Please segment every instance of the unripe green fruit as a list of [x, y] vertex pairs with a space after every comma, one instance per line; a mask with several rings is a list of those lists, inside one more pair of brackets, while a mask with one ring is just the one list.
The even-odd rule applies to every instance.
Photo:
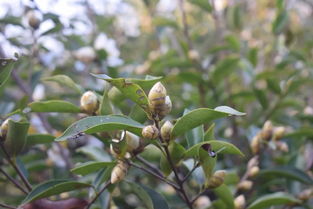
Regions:
[[144, 127], [142, 131], [142, 136], [147, 139], [156, 139], [159, 135], [159, 131], [154, 125], [150, 125], [145, 127]]
[[94, 113], [98, 110], [99, 106], [99, 102], [97, 96], [94, 92], [90, 91], [86, 91], [82, 96], [80, 101], [80, 105], [83, 111], [90, 114]]

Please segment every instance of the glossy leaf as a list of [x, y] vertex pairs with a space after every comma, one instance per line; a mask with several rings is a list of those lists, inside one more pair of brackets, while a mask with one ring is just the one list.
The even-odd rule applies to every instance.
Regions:
[[74, 123], [64, 131], [64, 133], [59, 137], [54, 140], [57, 141], [64, 141], [64, 140], [78, 137], [81, 133], [91, 134], [93, 133], [105, 131], [122, 130], [127, 130], [136, 134], [140, 136], [141, 135], [141, 131], [144, 126], [141, 124], [125, 116], [119, 115], [110, 115], [106, 116], [92, 116], [84, 118]]
[[226, 113], [230, 115], [242, 116], [246, 114], [247, 113], [240, 112], [230, 107], [226, 106], [219, 106], [217, 107], [213, 110]]
[[209, 153], [203, 149], [199, 148], [201, 149], [198, 149], [199, 153], [198, 152], [199, 160], [200, 164], [203, 170], [205, 176], [207, 180], [212, 176], [216, 163], [217, 159], [217, 157], [214, 157], [214, 158], [207, 154]]
[[40, 199], [60, 194], [61, 193], [75, 190], [90, 187], [92, 186], [89, 184], [84, 183], [75, 181], [63, 180], [52, 180], [47, 182], [46, 182], [39, 185], [34, 188], [26, 197], [23, 201], [22, 204], [24, 204]]
[[166, 200], [162, 195], [155, 191], [155, 190], [143, 185], [140, 186], [147, 192], [151, 199], [153, 203], [153, 208], [156, 209], [169, 209], [169, 208], [168, 204]]
[[237, 66], [240, 59], [236, 57], [229, 57], [225, 59], [218, 63], [216, 67], [212, 73], [211, 77], [212, 81], [217, 84], [218, 83], [227, 75], [228, 75], [237, 69]]
[[140, 106], [148, 115], [149, 117], [151, 114], [149, 108], [149, 104], [148, 99], [145, 93], [141, 87], [137, 84], [132, 81], [132, 79], [120, 78], [116, 78], [114, 79], [104, 74], [90, 74], [97, 78], [102, 79], [108, 82], [112, 85], [119, 89], [123, 94], [125, 97], [131, 100]]
[[260, 177], [275, 177], [279, 176], [281, 178], [287, 178], [289, 179], [298, 181], [308, 185], [312, 185], [313, 183], [313, 179], [308, 175], [304, 172], [294, 167], [287, 166], [285, 167], [277, 167], [269, 169], [264, 169], [260, 171], [259, 176]]
[[53, 112], [72, 113], [78, 113], [81, 111], [79, 107], [69, 102], [61, 100], [48, 100], [50, 101], [45, 101], [33, 102], [28, 105], [31, 109], [32, 112]]
[[218, 153], [225, 154], [237, 154], [243, 156], [245, 155], [234, 145], [224, 141], [214, 140], [208, 142], [206, 141], [195, 145], [186, 151], [184, 157], [187, 158], [198, 157], [199, 149], [203, 149], [200, 147], [204, 144], [210, 144], [212, 148], [213, 152], [214, 151], [222, 150]]
[[127, 181], [126, 181], [131, 187], [131, 188], [134, 192], [135, 193], [136, 193], [138, 197], [143, 203], [146, 207], [148, 209], [154, 209], [153, 201], [152, 200], [149, 195], [144, 188], [140, 186], [141, 185], [133, 182]]
[[[183, 159], [185, 152], [185, 150], [183, 146], [175, 142], [172, 142], [169, 146], [168, 148], [174, 165], [176, 165]], [[160, 163], [160, 167], [165, 176], [168, 176], [172, 171], [172, 169], [167, 159], [163, 154], [161, 157]]]
[[298, 139], [302, 137], [313, 138], [313, 129], [308, 127], [305, 127], [301, 128], [295, 131], [285, 135], [284, 137], [287, 138], [293, 138]]
[[232, 194], [229, 188], [224, 184], [222, 184], [222, 185], [214, 189], [214, 193], [224, 202], [228, 209], [234, 209], [235, 205], [234, 204], [234, 199]]
[[206, 131], [204, 135], [204, 140], [202, 141], [208, 141], [215, 140], [214, 132], [215, 124], [213, 123]]
[[293, 203], [299, 203], [299, 200], [287, 193], [282, 192], [278, 192], [276, 193], [265, 195], [259, 198], [250, 204], [247, 209], [258, 209], [267, 208], [271, 206], [278, 205], [283, 205]]
[[52, 143], [54, 141], [55, 137], [51, 135], [47, 134], [31, 134], [33, 135], [28, 135], [27, 137], [27, 141], [26, 146], [31, 146], [39, 144]]
[[66, 86], [80, 94], [82, 94], [84, 90], [69, 77], [65, 75], [59, 74], [61, 75], [56, 75], [49, 77], [43, 78], [43, 81], [50, 81], [58, 83], [61, 86]]
[[23, 149], [26, 143], [26, 138], [28, 130], [30, 125], [29, 122], [25, 121], [18, 121], [18, 122], [11, 120], [9, 120], [9, 126], [8, 131], [4, 145], [9, 154], [13, 157], [14, 157], [20, 153]]
[[[204, 129], [203, 125], [201, 125], [197, 127], [192, 129], [185, 133], [185, 135], [187, 142], [188, 148], [189, 148], [194, 145], [198, 143], [203, 141], [204, 132], [203, 127]], [[184, 115], [191, 111], [187, 109], [186, 109], [185, 108]]]
[[174, 125], [171, 135], [172, 138], [175, 138], [194, 128], [203, 124], [213, 122], [211, 121], [221, 118], [229, 116], [227, 115], [229, 114], [217, 111], [207, 108], [198, 108], [200, 109], [193, 110], [183, 116], [177, 120], [177, 121]]
[[71, 172], [78, 175], [86, 175], [97, 171], [103, 168], [117, 164], [114, 162], [87, 162], [78, 165], [74, 167], [76, 168], [71, 169]]
[[11, 59], [4, 58], [0, 59], [0, 89], [8, 79], [10, 75], [14, 65], [15, 61], [16, 60], [12, 59]]
[[209, 2], [210, 1], [204, 0], [188, 0], [189, 2], [208, 12], [211, 12], [212, 11], [212, 7]]

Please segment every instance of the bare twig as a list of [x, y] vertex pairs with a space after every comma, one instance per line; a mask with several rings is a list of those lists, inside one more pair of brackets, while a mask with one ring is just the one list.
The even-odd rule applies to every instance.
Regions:
[[0, 167], [0, 172], [10, 181], [21, 191], [26, 194], [28, 194], [28, 192], [18, 183], [20, 182], [18, 182], [7, 173]]
[[1, 203], [0, 202], [0, 206], [4, 208], [12, 209], [16, 209], [16, 207], [11, 206]]
[[111, 184], [110, 180], [109, 180], [100, 191], [100, 193], [99, 191], [96, 195], [89, 203], [86, 207], [86, 209], [89, 209], [92, 205], [98, 198], [107, 188], [110, 184], [111, 186]]
[[3, 152], [10, 165], [13, 167], [23, 182], [29, 192], [30, 191], [32, 190], [32, 187], [28, 180], [24, 175], [20, 169], [16, 164], [11, 158], [9, 154], [5, 148], [2, 142], [1, 141], [0, 145]]
[[156, 167], [150, 163], [148, 162], [144, 159], [138, 155], [135, 157], [135, 158], [147, 167], [149, 168], [160, 176], [163, 177], [164, 177], [161, 171]]
[[185, 182], [194, 171], [198, 168], [200, 164], [198, 163], [197, 162], [194, 166], [189, 172], [183, 179], [182, 182]]

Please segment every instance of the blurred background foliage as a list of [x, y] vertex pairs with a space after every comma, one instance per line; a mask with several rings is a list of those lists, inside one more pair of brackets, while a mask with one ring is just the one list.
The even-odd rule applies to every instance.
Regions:
[[[181, 117], [185, 108], [192, 109], [202, 107], [212, 108], [222, 105], [227, 105], [248, 114], [243, 117], [230, 118], [216, 121], [215, 128], [216, 138], [220, 140], [228, 139], [245, 153], [245, 158], [221, 156], [216, 166], [233, 174], [228, 181], [234, 196], [239, 194], [235, 186], [246, 171], [247, 162], [253, 155], [250, 148], [251, 140], [261, 129], [266, 120], [271, 120], [275, 126], [285, 126], [287, 135], [281, 140], [287, 144], [288, 151], [284, 152], [273, 148], [267, 148], [261, 153], [260, 168], [264, 173], [254, 180], [253, 189], [244, 193], [248, 203], [263, 195], [279, 191], [284, 191], [296, 196], [304, 190], [312, 186], [313, 140], [313, 100], [312, 96], [313, 78], [313, 2], [309, 0], [260, 0], [256, 1], [240, 0], [93, 0], [39, 1], [15, 0], [0, 2], [0, 57], [12, 57], [19, 56], [10, 78], [0, 89], [0, 110], [1, 120], [7, 118], [9, 114], [17, 110], [27, 111], [27, 105], [32, 101], [59, 99], [68, 101], [77, 105], [83, 89], [95, 91], [101, 95], [110, 88], [106, 82], [93, 77], [88, 73], [104, 73], [114, 78], [120, 77], [143, 78], [147, 75], [161, 76], [173, 103], [170, 119]], [[60, 149], [52, 143], [48, 143], [25, 148], [18, 161], [34, 184], [50, 179], [69, 177], [68, 164], [61, 157]], [[28, 113], [30, 124], [29, 134], [46, 133], [57, 136], [82, 115], [67, 113], [44, 113], [44, 122], [41, 114]], [[94, 137], [84, 136], [78, 140], [71, 140], [62, 144], [70, 158], [70, 164], [91, 160], [103, 160], [109, 157], [99, 147], [104, 145]], [[155, 188], [161, 192], [171, 204], [171, 208], [183, 208], [179, 200], [167, 186], [151, 181], [150, 176], [142, 176], [142, 172], [133, 170], [130, 174], [136, 180]], [[146, 119], [144, 113], [115, 95], [113, 102], [114, 113], [123, 113], [143, 123]], [[139, 208], [138, 199], [129, 193], [129, 186], [123, 184], [124, 189], [114, 196], [115, 204], [122, 208]], [[22, 198], [0, 175], [1, 194], [0, 201], [16, 204]], [[288, 166], [287, 173], [296, 168], [292, 174], [266, 173], [278, 166]], [[142, 153], [149, 161], [159, 163], [158, 153]], [[293, 208], [312, 208], [312, 202]], [[75, 83], [66, 78], [53, 77], [60, 74], [68, 75]], [[193, 178], [201, 182], [201, 177], [196, 171]], [[31, 23], [30, 18], [36, 18], [38, 22]], [[7, 171], [13, 175], [13, 169]], [[149, 91], [150, 85], [144, 89]]]

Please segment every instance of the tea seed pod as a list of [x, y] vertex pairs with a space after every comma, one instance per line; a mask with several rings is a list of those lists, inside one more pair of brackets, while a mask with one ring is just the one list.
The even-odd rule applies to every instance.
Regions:
[[254, 166], [250, 169], [249, 170], [249, 174], [248, 172], [249, 177], [255, 177], [257, 174], [258, 176], [258, 174], [260, 170], [258, 166]]
[[173, 127], [172, 123], [170, 121], [166, 121], [161, 128], [161, 134], [162, 138], [166, 141], [169, 141], [170, 139], [171, 132]]
[[87, 113], [91, 114], [95, 112], [96, 112], [99, 107], [99, 102], [97, 96], [94, 92], [90, 91], [86, 91], [82, 96], [80, 101], [80, 105], [82, 109], [83, 110]]
[[263, 140], [269, 141], [271, 139], [273, 131], [273, 125], [271, 121], [266, 121], [263, 126], [261, 133], [261, 136]]
[[39, 28], [41, 20], [40, 22], [40, 20], [38, 16], [37, 16], [35, 11], [32, 10], [28, 12], [27, 13], [26, 17], [27, 16], [29, 26], [31, 26], [34, 30], [35, 28], [35, 30]]
[[125, 162], [123, 161], [119, 161], [118, 163], [113, 169], [111, 173], [111, 183], [114, 184], [119, 182], [124, 179], [127, 173], [129, 165]]
[[253, 185], [253, 182], [248, 180], [245, 180], [241, 182], [237, 185], [238, 190], [241, 190], [246, 191], [251, 189]]
[[144, 127], [142, 131], [142, 134], [144, 138], [151, 139], [156, 139], [159, 135], [159, 130], [153, 125], [149, 125], [145, 127]]
[[156, 113], [155, 109], [160, 109], [165, 103], [165, 98], [167, 94], [167, 92], [165, 88], [161, 83], [162, 82], [157, 82], [151, 89], [148, 95], [149, 102], [149, 106], [152, 112], [155, 113]]
[[9, 125], [9, 119], [7, 119], [1, 124], [0, 131], [0, 138], [4, 141], [6, 137], [8, 131]]
[[244, 195], [240, 195], [236, 197], [234, 201], [235, 207], [235, 209], [244, 209], [245, 207], [246, 201]]
[[253, 154], [257, 154], [259, 152], [261, 144], [260, 143], [261, 139], [260, 139], [259, 135], [256, 135], [252, 140], [250, 144], [251, 149]]
[[224, 170], [218, 170], [218, 172], [217, 170], [209, 180], [207, 184], [207, 188], [216, 188], [223, 184], [226, 173]]
[[130, 132], [126, 131], [126, 139], [127, 147], [127, 151], [132, 152], [132, 151], [137, 149], [138, 147], [139, 149], [140, 143], [140, 138], [136, 135]]
[[273, 140], [276, 141], [280, 140], [284, 135], [286, 130], [285, 127], [281, 126], [276, 128], [275, 128], [273, 136]]

